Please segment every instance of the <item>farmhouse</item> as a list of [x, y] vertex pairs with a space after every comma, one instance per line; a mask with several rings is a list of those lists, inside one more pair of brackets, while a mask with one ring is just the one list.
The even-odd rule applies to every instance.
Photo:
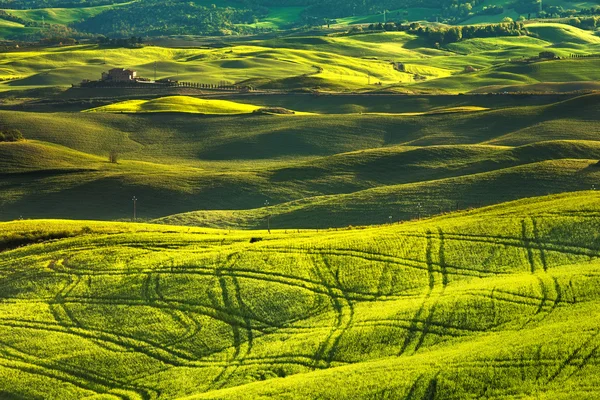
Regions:
[[102, 77], [101, 81], [106, 82], [133, 82], [138, 80], [137, 71], [128, 69], [118, 68], [114, 68], [106, 72], [102, 73]]

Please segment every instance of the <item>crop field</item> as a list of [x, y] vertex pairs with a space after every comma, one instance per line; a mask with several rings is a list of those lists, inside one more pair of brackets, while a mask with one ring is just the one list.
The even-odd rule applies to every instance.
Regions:
[[[599, 54], [600, 38], [593, 33], [562, 24], [533, 23], [526, 25], [533, 36], [469, 39], [447, 45], [445, 49], [435, 49], [432, 44], [405, 32], [374, 33], [350, 36], [338, 35], [317, 36], [283, 35], [276, 39], [253, 40], [241, 38], [222, 48], [172, 48], [149, 46], [139, 49], [105, 48], [94, 45], [31, 49], [3, 53], [0, 62], [0, 78], [8, 81], [0, 83], [0, 92], [55, 87], [69, 87], [86, 79], [99, 79], [101, 73], [113, 67], [135, 68], [143, 77], [155, 77], [209, 84], [245, 84], [264, 89], [315, 89], [327, 91], [400, 91], [406, 93], [465, 93], [493, 87], [517, 85], [537, 85], [538, 90], [545, 84], [569, 82], [578, 86], [573, 90], [583, 90], [600, 78], [597, 58], [570, 59], [572, 54], [582, 55]], [[546, 62], [522, 63], [523, 58], [536, 57], [540, 52], [549, 50], [566, 59]], [[404, 63], [404, 71], [394, 70], [392, 61]], [[0, 29], [14, 29], [16, 24], [7, 21]], [[474, 72], [464, 73], [466, 66], [474, 68]]]
[[3, 396], [10, 398], [196, 399], [317, 398], [495, 398], [593, 399], [600, 396], [599, 314], [600, 194], [589, 191], [526, 200], [426, 220], [364, 228], [318, 231], [228, 231], [140, 224], [81, 221], [19, 221], [0, 224], [0, 370]]

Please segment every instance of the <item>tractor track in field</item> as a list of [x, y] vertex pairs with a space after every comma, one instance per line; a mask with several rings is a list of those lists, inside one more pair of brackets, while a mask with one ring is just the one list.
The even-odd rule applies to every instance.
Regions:
[[[372, 262], [379, 262], [390, 263], [416, 270], [429, 271], [428, 265], [426, 260], [406, 258], [388, 254], [374, 253], [359, 250], [347, 249], [338, 249], [334, 250], [328, 249], [320, 249], [308, 250], [302, 249], [280, 248], [269, 247], [264, 249], [249, 249], [246, 251], [283, 253], [292, 254], [326, 254], [331, 256], [350, 257]], [[451, 274], [468, 277], [488, 277], [502, 274], [499, 272], [494, 272], [472, 268], [463, 268], [447, 265], [446, 270], [453, 270], [452, 272], [448, 271]]]
[[[429, 308], [427, 316], [424, 321], [422, 330], [421, 330], [419, 338], [416, 342], [413, 353], [416, 353], [422, 346], [429, 332], [431, 324], [432, 324], [441, 299], [445, 292], [447, 284], [447, 276], [444, 272], [444, 249], [443, 234], [437, 237], [438, 245], [437, 253], [434, 248], [434, 237], [431, 231], [428, 231], [428, 236], [426, 250], [426, 255], [429, 273], [429, 295], [427, 300], [429, 300], [435, 288], [435, 273], [434, 266], [440, 266], [442, 273], [442, 286], [439, 294], [436, 295], [434, 302]], [[434, 260], [434, 254], [436, 254], [438, 259], [436, 264]], [[413, 316], [413, 321], [416, 322], [416, 320]], [[416, 328], [413, 324], [413, 329]]]
[[[565, 369], [571, 366], [575, 366], [580, 371], [586, 364], [590, 362], [600, 345], [593, 347], [589, 346], [600, 336], [600, 330], [596, 330], [591, 336], [580, 345], [574, 349], [560, 365], [558, 369], [548, 378], [547, 384], [554, 381], [563, 373]], [[574, 361], [578, 358], [581, 357], [583, 361], [579, 366], [574, 365]], [[591, 351], [590, 349], [587, 356], [581, 355], [591, 347]]]
[[527, 253], [527, 257], [529, 265], [530, 271], [533, 274], [537, 273], [536, 272], [535, 258], [534, 255], [533, 250], [530, 244], [531, 240], [528, 234], [528, 225], [526, 219], [521, 220], [522, 240], [525, 249]]
[[[442, 336], [463, 337], [468, 335], [486, 332], [486, 329], [477, 329], [465, 327], [453, 326], [431, 320], [432, 321], [397, 318], [387, 319], [372, 320], [358, 321], [353, 324], [353, 327], [370, 327], [377, 326], [394, 328], [411, 329], [414, 322], [415, 329], [416, 331], [423, 332], [426, 327], [430, 333]], [[435, 330], [439, 328], [439, 332]]]
[[342, 293], [343, 297], [338, 299], [338, 304], [340, 304], [341, 308], [337, 310], [340, 314], [340, 323], [334, 333], [334, 337], [325, 360], [330, 367], [332, 362], [333, 362], [339, 347], [342, 338], [352, 326], [354, 321], [355, 311], [353, 301], [348, 297], [339, 277], [340, 272], [339, 268], [334, 271], [326, 256], [322, 256], [321, 259], [326, 270], [333, 278], [334, 287]]
[[[376, 346], [370, 347], [368, 333], [382, 327], [385, 334], [396, 335], [393, 352], [409, 363], [413, 354], [419, 357], [435, 345], [457, 337], [457, 342], [471, 343], [500, 331], [493, 329], [503, 325], [516, 335], [525, 327], [533, 333], [547, 317], [550, 324], [570, 305], [579, 303], [575, 296], [580, 289], [582, 304], [589, 298], [574, 272], [570, 281], [566, 272], [548, 271], [557, 263], [598, 257], [600, 252], [595, 249], [542, 241], [547, 228], [540, 220], [529, 217], [515, 220], [514, 232], [522, 231], [520, 238], [457, 234], [433, 225], [426, 233], [398, 234], [420, 240], [386, 240], [371, 249], [383, 252], [352, 249], [353, 242], [341, 242], [346, 248], [337, 247], [325, 241], [312, 248], [276, 247], [267, 241], [225, 252], [215, 266], [189, 265], [136, 269], [78, 269], [66, 260], [50, 262], [48, 273], [57, 275], [49, 284], [51, 296], [45, 301], [54, 319], [44, 310], [46, 321], [0, 319], [0, 328], [42, 337], [44, 330], [50, 339], [63, 344], [78, 337], [90, 340], [90, 351], [122, 353], [158, 368], [135, 372], [134, 382], [128, 374], [113, 377], [102, 368], [97, 372], [91, 364], [78, 369], [65, 353], [65, 362], [23, 352], [0, 342], [0, 365], [42, 375], [100, 394], [122, 387], [124, 400], [128, 391], [147, 400], [152, 400], [163, 395], [159, 390], [143, 386], [145, 377], [169, 370], [169, 374], [177, 374], [179, 369], [205, 369], [197, 375], [207, 374], [210, 390], [222, 389], [237, 383], [253, 370], [277, 372], [321, 370], [362, 361], [349, 353], [349, 343], [359, 342], [365, 349], [365, 358], [373, 352], [385, 352]], [[586, 331], [582, 342], [568, 342], [556, 358], [542, 346], [530, 353], [491, 355], [487, 358], [444, 360], [446, 364], [457, 371], [463, 368], [514, 368], [514, 376], [525, 381], [533, 377], [542, 384], [557, 384], [598, 365], [600, 330]], [[275, 319], [252, 309], [251, 290], [261, 290], [266, 288], [301, 293], [295, 302], [303, 306], [293, 315]], [[125, 323], [124, 334], [116, 332], [117, 324], [99, 325], [102, 329], [85, 326], [95, 322], [83, 312], [100, 313], [115, 305], [114, 313], [131, 312], [133, 316], [143, 315], [151, 325], [167, 319], [170, 326], [154, 335], [139, 334]], [[504, 254], [491, 246], [482, 246], [482, 262], [464, 261], [474, 267], [452, 266], [456, 249], [475, 249], [478, 242], [509, 248], [506, 254], [515, 255], [520, 267], [505, 271], [496, 270], [496, 260]], [[434, 398], [440, 394], [444, 385], [437, 364], [431, 371], [415, 377], [407, 386], [409, 397]], [[295, 260], [290, 254], [301, 255], [312, 261], [312, 270], [299, 272], [290, 267], [282, 273], [250, 269], [255, 258], [272, 264], [277, 253], [283, 253], [278, 260]], [[296, 332], [311, 338], [313, 345], [302, 347], [294, 343], [271, 353], [264, 350], [263, 343], [285, 341]], [[208, 301], [203, 296], [187, 299], [176, 290], [186, 284], [203, 289], [205, 279], [210, 290]], [[82, 282], [93, 279], [100, 286], [90, 293], [108, 285], [106, 297], [89, 298]], [[487, 309], [476, 321], [459, 313], [462, 305], [482, 305]], [[223, 336], [217, 341], [208, 337], [202, 342], [203, 322], [208, 319]], [[355, 283], [352, 279], [362, 279], [368, 272], [351, 270], [350, 266], [381, 271], [371, 283]], [[114, 282], [136, 281], [136, 292], [115, 292]], [[460, 286], [459, 278], [493, 278], [481, 286]], [[28, 299], [0, 299], [1, 304], [28, 303]], [[511, 274], [518, 275], [515, 287], [508, 284]], [[125, 263], [131, 261], [138, 252], [129, 250]], [[405, 300], [409, 302], [375, 304], [371, 302]], [[407, 283], [392, 280], [408, 274]], [[489, 299], [492, 307], [492, 316], [487, 315]], [[472, 380], [485, 382], [485, 377], [475, 376]], [[171, 279], [167, 275], [191, 275]], [[149, 307], [145, 311], [127, 307]], [[258, 253], [244, 258], [244, 252]], [[582, 267], [582, 276], [591, 271]], [[374, 314], [361, 314], [374, 309]]]
[[[224, 267], [217, 270], [218, 272], [217, 276], [221, 290], [223, 303], [226, 309], [232, 309], [237, 310], [237, 313], [242, 316], [243, 322], [241, 326], [232, 326], [234, 345], [235, 350], [232, 359], [229, 363], [235, 363], [235, 365], [227, 365], [223, 369], [212, 381], [211, 386], [215, 385], [217, 389], [223, 388], [227, 383], [236, 373], [239, 368], [249, 356], [251, 354], [254, 340], [254, 335], [252, 321], [249, 308], [245, 306], [241, 293], [240, 286], [236, 276], [232, 274], [227, 275], [233, 286], [233, 296], [229, 291], [226, 278], [221, 271], [231, 269], [235, 263], [234, 258], [238, 253], [230, 253], [226, 259]], [[246, 347], [242, 354], [242, 346], [243, 342], [240, 327], [244, 328], [246, 337], [245, 340]]]
[[398, 356], [406, 354], [409, 347], [416, 339], [417, 332], [419, 332], [419, 321], [424, 320], [423, 314], [425, 313], [427, 304], [430, 299], [435, 288], [435, 280], [433, 264], [433, 254], [432, 256], [433, 248], [432, 237], [428, 231], [426, 246], [426, 260], [429, 279], [429, 285], [427, 293], [423, 297], [419, 308], [412, 318], [409, 326], [401, 349], [398, 354]]
[[543, 248], [543, 243], [541, 240], [539, 230], [538, 223], [536, 219], [532, 217], [531, 220], [533, 235], [533, 239], [540, 253], [540, 257], [542, 265], [544, 272], [547, 272], [548, 268], [548, 264], [544, 247]]
[[[220, 366], [224, 368], [228, 368], [232, 366], [283, 364], [297, 364], [312, 369], [314, 368], [314, 360], [313, 355], [308, 355], [294, 354], [255, 358], [249, 357], [237, 360], [205, 360], [193, 358], [191, 359], [170, 360], [163, 357], [153, 357], [152, 354], [148, 354], [150, 349], [155, 353], [160, 352], [167, 353], [168, 349], [155, 347], [150, 343], [141, 346], [131, 341], [123, 340], [126, 338], [114, 334], [116, 339], [107, 338], [108, 335], [104, 334], [99, 338], [95, 335], [88, 332], [83, 332], [79, 335], [64, 329], [62, 326], [50, 327], [43, 324], [25, 323], [11, 323], [4, 321], [0, 321], [0, 326], [23, 329], [30, 329], [68, 334], [91, 339], [105, 340], [119, 347], [122, 347], [124, 352], [128, 349], [133, 349], [137, 352], [161, 362], [171, 367], [182, 367], [205, 368]], [[228, 348], [224, 348], [203, 357], [205, 358], [221, 353]], [[135, 339], [135, 341], [145, 343], [139, 339]], [[320, 369], [325, 367], [317, 367]]]
[[449, 284], [449, 278], [446, 264], [445, 251], [445, 235], [441, 228], [437, 228], [438, 232], [439, 245], [438, 262], [441, 270], [442, 276], [442, 283], [445, 288]]
[[325, 274], [319, 263], [324, 263], [322, 255], [321, 258], [316, 258], [313, 260], [314, 272], [321, 282], [323, 286], [327, 288], [329, 299], [335, 315], [333, 324], [330, 328], [329, 332], [320, 344], [313, 357], [314, 361], [314, 367], [319, 368], [323, 363], [326, 368], [330, 367], [331, 363], [329, 355], [333, 349], [333, 344], [335, 340], [336, 333], [343, 328], [343, 306], [339, 296], [334, 295], [332, 286]]
[[[329, 296], [330, 293], [328, 289], [322, 282], [302, 277], [255, 270], [235, 268], [237, 269], [224, 270], [220, 271], [223, 276], [232, 276], [237, 278], [252, 279], [281, 284], [309, 291], [318, 294]], [[193, 266], [175, 270], [158, 268], [141, 270], [133, 272], [128, 272], [121, 270], [101, 270], [90, 272], [81, 270], [76, 272], [71, 272], [71, 274], [81, 276], [132, 276], [152, 274], [157, 275], [195, 275], [209, 277], [215, 277], [215, 273], [216, 269], [211, 267]], [[348, 289], [345, 294], [355, 301], [383, 301], [409, 297], [412, 295], [402, 294], [383, 295], [382, 299], [376, 292], [367, 292]], [[332, 295], [339, 297], [344, 295], [336, 289]], [[62, 271], [58, 273], [67, 274]]]
[[[448, 232], [444, 232], [445, 239], [451, 241], [462, 241], [474, 243], [484, 243], [521, 248], [525, 247], [522, 234], [519, 238], [506, 236], [492, 235], [483, 235], [459, 233]], [[567, 254], [592, 257], [596, 257], [600, 255], [600, 249], [567, 243], [554, 241], [541, 241], [537, 244], [535, 241], [527, 239], [535, 250], [553, 251]], [[402, 232], [399, 235], [403, 237], [423, 238], [427, 236], [419, 233]]]
[[[18, 349], [5, 343], [0, 342], [0, 346], [2, 349], [2, 356], [0, 359], [0, 366], [2, 359], [19, 363], [22, 365], [28, 365], [35, 368], [35, 372], [29, 372], [65, 381], [80, 387], [97, 392], [107, 392], [116, 386], [120, 389], [125, 389], [136, 393], [146, 400], [150, 400], [157, 397], [158, 392], [150, 388], [134, 385], [99, 374], [85, 369], [80, 366], [70, 366], [64, 363], [49, 361], [42, 359]], [[52, 371], [57, 371], [67, 376], [62, 379], [58, 378], [61, 375], [52, 374]]]

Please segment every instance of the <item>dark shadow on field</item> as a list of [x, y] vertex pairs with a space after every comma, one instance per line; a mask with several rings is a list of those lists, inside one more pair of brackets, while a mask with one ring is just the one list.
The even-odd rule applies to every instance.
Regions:
[[[248, 186], [224, 185], [208, 186], [193, 193], [147, 184], [131, 182], [121, 177], [105, 177], [90, 175], [75, 176], [68, 174], [73, 179], [64, 183], [62, 190], [54, 191], [57, 183], [52, 181], [62, 179], [61, 174], [49, 175], [27, 174], [26, 178], [19, 174], [14, 174], [4, 179], [0, 187], [7, 188], [28, 187], [32, 189], [15, 203], [4, 204], [0, 213], [0, 220], [12, 220], [21, 217], [28, 219], [53, 217], [51, 218], [106, 220], [132, 219], [133, 213], [132, 196], [139, 198], [138, 207], [138, 218], [142, 219], [155, 218], [176, 213], [206, 209], [240, 209], [250, 204], [260, 205], [264, 198], [257, 190], [251, 190]], [[222, 199], [219, 203], [214, 200]]]
[[29, 397], [23, 396], [19, 394], [2, 390], [1, 392], [0, 390], [0, 400], [31, 400]]
[[403, 47], [407, 49], [414, 50], [416, 49], [429, 48], [431, 47], [431, 44], [427, 39], [423, 38], [415, 38], [404, 43]]

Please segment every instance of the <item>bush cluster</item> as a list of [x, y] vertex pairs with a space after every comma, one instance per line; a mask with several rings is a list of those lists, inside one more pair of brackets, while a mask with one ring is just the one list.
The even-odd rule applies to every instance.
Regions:
[[20, 141], [24, 139], [22, 134], [19, 130], [15, 129], [8, 129], [10, 130], [6, 130], [0, 131], [0, 142], [15, 142]]
[[450, 27], [444, 26], [424, 26], [417, 22], [406, 24], [399, 23], [375, 24], [371, 24], [367, 29], [371, 31], [404, 31], [424, 38], [432, 43], [445, 44], [457, 42], [463, 39], [483, 38], [509, 36], [518, 36], [527, 35], [528, 32], [522, 22], [510, 21], [496, 24], [455, 26]]

